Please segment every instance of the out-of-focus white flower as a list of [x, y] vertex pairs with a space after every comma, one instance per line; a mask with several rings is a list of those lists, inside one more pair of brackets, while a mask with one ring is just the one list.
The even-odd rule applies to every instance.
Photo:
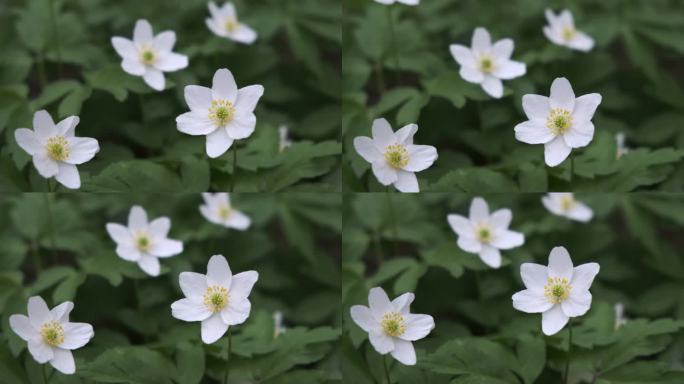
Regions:
[[524, 95], [522, 102], [523, 108], [529, 120], [519, 124], [514, 128], [516, 140], [530, 144], [545, 144], [545, 161], [548, 166], [553, 167], [558, 165], [566, 159], [574, 148], [586, 147], [592, 141], [594, 134], [594, 125], [591, 121], [598, 106], [602, 100], [601, 94], [596, 93], [588, 94], [576, 98], [570, 82], [565, 78], [557, 78], [552, 83], [549, 97], [532, 94]]
[[351, 307], [351, 316], [354, 322], [367, 333], [371, 344], [377, 352], [383, 355], [390, 353], [396, 360], [405, 365], [416, 365], [416, 355], [412, 342], [426, 337], [435, 326], [434, 318], [429, 315], [410, 313], [410, 305], [415, 297], [413, 293], [406, 293], [390, 301], [384, 290], [380, 287], [375, 287], [370, 290], [368, 298], [369, 306], [357, 305]]
[[489, 214], [489, 207], [484, 199], [477, 197], [471, 201], [469, 218], [454, 214], [448, 214], [447, 220], [452, 229], [458, 236], [458, 246], [466, 252], [478, 254], [484, 263], [493, 268], [499, 268], [501, 264], [501, 256], [500, 251], [518, 247], [524, 244], [524, 237], [522, 233], [509, 230], [508, 228], [512, 219], [512, 212], [508, 209], [501, 209]]
[[206, 24], [211, 31], [218, 36], [230, 39], [236, 42], [246, 44], [253, 44], [256, 40], [258, 35], [253, 29], [238, 20], [237, 12], [232, 2], [227, 2], [220, 8], [212, 1], [208, 5], [211, 17], [206, 19]]
[[555, 44], [567, 47], [573, 49], [586, 52], [591, 50], [594, 45], [594, 41], [591, 37], [575, 28], [573, 17], [571, 12], [567, 9], [562, 11], [557, 15], [550, 10], [546, 9], [545, 15], [549, 25], [543, 27], [543, 32], [549, 40]]
[[420, 0], [373, 0], [378, 3], [387, 5], [391, 5], [395, 3], [399, 3], [412, 6], [418, 5], [420, 2]]
[[287, 327], [283, 325], [283, 316], [282, 312], [278, 311], [277, 311], [273, 313], [274, 327], [274, 338], [276, 338], [283, 333], [287, 332]]
[[230, 201], [230, 197], [228, 193], [202, 193], [205, 204], [200, 206], [200, 212], [207, 220], [215, 224], [221, 225], [228, 228], [233, 228], [242, 231], [248, 229], [251, 224], [251, 219], [240, 211], [233, 208]]
[[621, 132], [620, 132], [615, 135], [616, 144], [617, 148], [616, 154], [616, 158], [619, 159], [624, 155], [630, 151], [630, 148], [626, 146], [625, 142], [626, 140], [625, 134]]
[[145, 210], [139, 206], [133, 206], [129, 214], [127, 227], [117, 223], [106, 223], [107, 232], [117, 245], [116, 252], [118, 256], [127, 261], [136, 262], [143, 271], [151, 276], [158, 276], [160, 272], [160, 265], [159, 258], [167, 258], [179, 254], [183, 251], [183, 242], [168, 238], [171, 222], [168, 217], [160, 217], [149, 222]]
[[555, 247], [550, 251], [548, 267], [533, 263], [523, 263], [520, 269], [523, 282], [527, 289], [516, 293], [512, 297], [514, 309], [528, 313], [542, 313], [542, 330], [545, 335], [553, 335], [560, 331], [567, 323], [570, 317], [576, 317], [584, 315], [590, 308], [592, 300], [592, 296], [589, 289], [600, 268], [598, 263], [587, 263], [573, 268], [573, 263], [567, 250], [563, 247]]
[[593, 216], [593, 211], [589, 206], [575, 199], [573, 193], [554, 193], [553, 192], [542, 197], [542, 204], [553, 214], [582, 222], [589, 222]]
[[503, 94], [503, 87], [502, 80], [508, 80], [525, 75], [527, 66], [523, 63], [511, 60], [511, 56], [514, 49], [514, 41], [508, 38], [500, 40], [493, 44], [489, 33], [485, 28], [477, 27], [473, 33], [471, 48], [457, 44], [452, 44], [449, 49], [453, 57], [461, 67], [460, 74], [463, 79], [472, 83], [480, 84], [485, 92], [495, 98], [501, 98]]
[[155, 36], [148, 20], [141, 19], [136, 22], [133, 35], [133, 40], [121, 37], [112, 37], [111, 42], [116, 51], [122, 58], [121, 66], [125, 72], [135, 76], [141, 76], [148, 85], [159, 92], [165, 88], [165, 78], [163, 72], [173, 72], [188, 67], [188, 57], [171, 51], [176, 41], [176, 35], [174, 31], [164, 31]]
[[28, 316], [16, 314], [10, 316], [9, 321], [11, 329], [28, 344], [28, 349], [35, 361], [41, 364], [48, 362], [56, 369], [65, 374], [75, 374], [75, 362], [71, 351], [82, 347], [87, 344], [94, 335], [93, 327], [86, 323], [74, 323], [69, 321], [69, 315], [74, 306], [73, 302], [67, 301], [50, 310], [44, 300], [39, 296], [35, 296], [28, 299]]
[[628, 321], [628, 319], [624, 314], [624, 305], [621, 303], [616, 303], [614, 306], [614, 314], [615, 318], [614, 327], [616, 330], [621, 327], [625, 325]]
[[293, 143], [292, 141], [289, 137], [289, 131], [287, 126], [283, 125], [282, 125], [278, 128], [279, 140], [279, 152], [283, 152], [286, 148], [290, 147]]

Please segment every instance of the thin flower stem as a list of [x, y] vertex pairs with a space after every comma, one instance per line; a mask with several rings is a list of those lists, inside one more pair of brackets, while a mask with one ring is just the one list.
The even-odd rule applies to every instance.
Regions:
[[44, 55], [42, 52], [38, 54], [37, 63], [37, 69], [39, 80], [41, 86], [41, 90], [45, 88], [47, 84], [47, 79], [45, 66]]
[[382, 264], [384, 259], [384, 255], [380, 242], [380, 237], [377, 231], [375, 231], [373, 235], [373, 242], [375, 247], [375, 251], [378, 269]]
[[572, 153], [570, 153], [570, 184], [572, 185], [574, 177], [574, 157]]
[[42, 270], [42, 263], [40, 259], [40, 255], [38, 253], [38, 246], [36, 240], [32, 240], [31, 243], [31, 250], [32, 256], [34, 260], [35, 268], [38, 275]]
[[228, 327], [228, 340], [227, 359], [226, 366], [224, 376], [223, 384], [227, 384], [228, 382], [230, 371], [230, 359], [232, 348], [232, 327]]
[[233, 192], [235, 188], [236, 180], [237, 176], [236, 171], [237, 173], [237, 147], [236, 143], [233, 143], [233, 166], [231, 182], [230, 187], [230, 192]]
[[567, 358], [565, 367], [564, 380], [565, 384], [569, 384], [569, 372], [570, 362], [572, 343], [572, 318], [570, 318], [568, 324], [569, 328], [568, 347]]
[[62, 63], [61, 46], [59, 30], [56, 23], [56, 15], [55, 11], [54, 0], [49, 0], [50, 4], [49, 3], [50, 9], [50, 19], [55, 39], [55, 46], [57, 55], [58, 67], [58, 73], [61, 77], [62, 67]]
[[380, 97], [380, 95], [384, 94], [385, 90], [385, 86], [383, 68], [381, 63], [377, 63], [375, 67], [376, 73], [378, 97]]
[[398, 231], [396, 218], [394, 208], [393, 202], [391, 197], [391, 193], [388, 186], [386, 190], [386, 193], [388, 204], [390, 216], [390, 220], [392, 225], [393, 235], [394, 238], [392, 243], [393, 245], [393, 250], [395, 257], [398, 252], [397, 246], [398, 236]]
[[387, 384], [391, 384], [391, 381], [388, 367], [387, 360], [387, 355], [383, 355], [383, 363], [385, 375], [387, 383]]
[[50, 195], [52, 194], [44, 193], [43, 196], [45, 201], [47, 217], [47, 223], [51, 246], [51, 251], [53, 260], [56, 264], [57, 259], [56, 252], [56, 245], [54, 228], [53, 223], [51, 202]]
[[389, 22], [391, 38], [391, 41], [394, 58], [396, 70], [395, 69], [396, 77], [396, 81], [399, 82], [400, 80], [399, 76], [400, 66], [398, 50], [397, 45], [394, 22], [392, 12], [393, 6], [387, 6], [387, 14]]

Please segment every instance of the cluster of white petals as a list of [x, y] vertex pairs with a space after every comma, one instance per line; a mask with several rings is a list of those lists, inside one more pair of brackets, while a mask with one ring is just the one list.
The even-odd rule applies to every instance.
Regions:
[[386, 5], [391, 5], [397, 3], [413, 6], [420, 4], [420, 0], [374, 0], [375, 2]]
[[229, 193], [201, 193], [205, 204], [200, 206], [200, 212], [209, 222], [242, 231], [248, 229], [251, 224], [251, 219], [243, 213], [235, 209], [231, 204]]
[[251, 28], [238, 20], [237, 12], [233, 3], [228, 2], [219, 8], [213, 1], [208, 4], [211, 17], [206, 19], [206, 25], [216, 36], [227, 38], [236, 42], [246, 44], [251, 44], [255, 42], [257, 38], [257, 33]]
[[546, 37], [553, 43], [573, 49], [586, 52], [591, 50], [594, 45], [594, 40], [585, 33], [577, 30], [575, 26], [572, 14], [569, 10], [563, 10], [557, 15], [550, 10], [548, 8], [545, 12], [545, 16], [549, 24], [543, 27], [543, 31]]
[[593, 216], [593, 210], [588, 205], [576, 200], [573, 193], [554, 193], [552, 192], [542, 197], [542, 204], [552, 213], [559, 216], [565, 217], [572, 220], [583, 222], [587, 222], [591, 220]]

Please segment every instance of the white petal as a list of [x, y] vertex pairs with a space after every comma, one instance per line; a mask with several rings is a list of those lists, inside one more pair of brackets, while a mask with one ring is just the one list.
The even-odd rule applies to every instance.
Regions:
[[236, 118], [227, 125], [225, 129], [229, 137], [234, 140], [244, 139], [250, 137], [255, 130], [256, 122], [256, 117], [252, 112], [246, 115], [236, 116]]
[[251, 224], [251, 219], [247, 216], [241, 212], [233, 210], [228, 218], [225, 220], [224, 225], [229, 228], [232, 228], [243, 231], [249, 228]]
[[372, 163], [372, 170], [374, 174], [380, 183], [385, 186], [390, 185], [396, 182], [398, 178], [398, 174], [397, 170], [387, 164], [387, 162], [383, 160]]
[[590, 308], [592, 300], [592, 296], [590, 292], [586, 290], [576, 290], [574, 286], [573, 289], [570, 293], [569, 297], [561, 303], [561, 307], [564, 313], [569, 317], [575, 317], [584, 315]]
[[40, 152], [33, 155], [33, 162], [34, 166], [40, 175], [45, 178], [49, 178], [53, 177], [58, 174], [59, 170], [59, 166], [57, 162], [48, 157], [46, 153]]
[[476, 28], [472, 37], [472, 47], [473, 51], [477, 52], [477, 53], [490, 50], [491, 46], [491, 38], [489, 32], [485, 28], [479, 27]]
[[42, 364], [47, 362], [53, 358], [54, 356], [53, 348], [43, 343], [41, 338], [36, 338], [28, 341], [28, 349], [32, 356], [38, 363]]
[[252, 85], [239, 89], [237, 92], [237, 98], [235, 103], [235, 107], [238, 114], [247, 114], [253, 112], [259, 100], [262, 96], [264, 92], [264, 87], [261, 85]]
[[165, 79], [163, 74], [159, 69], [148, 68], [143, 76], [143, 80], [152, 88], [158, 91], [164, 90], [165, 86]]
[[235, 103], [238, 93], [237, 86], [231, 71], [227, 69], [219, 69], [214, 73], [212, 84], [212, 92], [214, 100], [226, 100], [232, 103]]
[[458, 246], [463, 250], [470, 253], [477, 253], [479, 254], [483, 246], [481, 242], [472, 237], [460, 235], [457, 241]]
[[468, 234], [468, 236], [472, 236], [474, 230], [470, 220], [460, 215], [454, 214], [450, 214], [446, 217], [448, 222], [453, 231], [460, 236], [463, 236], [464, 234]]
[[508, 61], [501, 62], [496, 68], [492, 74], [496, 77], [506, 80], [516, 78], [522, 76], [526, 74], [526, 65], [520, 62], [511, 60], [506, 60]]
[[171, 226], [171, 220], [167, 217], [158, 217], [150, 222], [148, 226], [148, 233], [153, 236], [162, 238], [167, 237]]
[[141, 63], [139, 59], [124, 58], [121, 63], [121, 68], [127, 73], [136, 76], [143, 76], [146, 71], [145, 65]]
[[380, 287], [373, 287], [369, 292], [368, 298], [370, 310], [375, 319], [380, 322], [385, 313], [390, 312], [393, 310], [390, 300], [385, 291]]
[[217, 130], [217, 128], [214, 124], [208, 117], [206, 114], [201, 115], [195, 111], [191, 111], [180, 115], [176, 118], [177, 128], [180, 132], [195, 136], [203, 135], [207, 135]]
[[70, 313], [73, 309], [75, 303], [67, 301], [60, 304], [55, 307], [50, 311], [52, 318], [62, 323], [68, 322]]
[[394, 183], [395, 188], [401, 192], [406, 193], [419, 193], [419, 186], [417, 178], [415, 173], [407, 171], [401, 170], [397, 170], [397, 179]]
[[142, 255], [141, 259], [137, 262], [140, 268], [146, 273], [151, 276], [155, 277], [159, 275], [160, 271], [160, 263], [157, 257], [152, 256], [148, 255]]
[[140, 260], [142, 256], [140, 252], [137, 248], [130, 244], [118, 244], [116, 251], [117, 255], [123, 259], [128, 261], [132, 261], [136, 262]]
[[196, 321], [203, 321], [212, 316], [212, 312], [202, 303], [201, 297], [198, 299], [192, 299], [186, 298], [175, 301], [171, 306], [173, 317], [180, 320], [189, 322]]
[[562, 136], [557, 136], [556, 138], [545, 144], [545, 161], [548, 166], [552, 167], [556, 166], [560, 164], [567, 158], [571, 151], [571, 149], [565, 142]]
[[44, 148], [37, 139], [35, 135], [34, 131], [26, 128], [18, 128], [14, 133], [15, 139], [17, 143], [24, 151], [30, 155], [33, 155], [43, 150]]
[[183, 244], [181, 241], [172, 239], [165, 238], [163, 239], [155, 240], [152, 245], [149, 251], [150, 254], [159, 257], [170, 257], [179, 254], [183, 252]]
[[52, 118], [46, 110], [40, 110], [35, 113], [33, 117], [33, 128], [36, 135], [39, 141], [42, 139], [44, 140], [50, 137], [57, 135], [57, 130], [54, 122]]
[[557, 333], [567, 324], [568, 320], [568, 316], [564, 314], [562, 310], [560, 305], [556, 305], [549, 310], [542, 313], [542, 330], [545, 335], [549, 336], [553, 335]]
[[153, 39], [152, 45], [156, 50], [164, 52], [165, 51], [171, 51], [176, 41], [176, 35], [174, 31], [163, 31], [155, 36]]
[[232, 296], [240, 298], [247, 298], [250, 294], [254, 285], [257, 281], [259, 276], [256, 271], [246, 271], [237, 274], [233, 276], [231, 281], [229, 290]]
[[412, 145], [414, 136], [418, 129], [417, 124], [409, 124], [397, 130], [394, 134], [397, 143], [402, 144], [406, 146]]
[[93, 327], [89, 324], [85, 323], [67, 323], [63, 325], [65, 337], [63, 343], [59, 345], [60, 348], [72, 350], [80, 348], [87, 344], [94, 335]]
[[572, 127], [563, 135], [563, 139], [568, 146], [572, 148], [579, 148], [583, 147], [587, 145], [592, 141], [594, 134], [594, 125], [590, 121], [585, 123], [581, 123], [579, 124], [573, 123]]
[[499, 250], [491, 246], [483, 245], [481, 250], [479, 254], [480, 259], [487, 265], [493, 268], [499, 268], [501, 265], [501, 256]]
[[591, 121], [599, 104], [600, 104], [602, 100], [602, 96], [596, 92], [591, 94], [583, 95], [576, 99], [575, 102], [574, 109], [572, 113], [573, 123], [582, 123]]
[[414, 348], [411, 342], [409, 341], [398, 339], [394, 339], [394, 348], [391, 352], [391, 354], [396, 360], [405, 365], [416, 365], [416, 356]]
[[410, 310], [410, 304], [415, 300], [415, 296], [412, 292], [408, 292], [399, 296], [390, 302], [394, 311], [403, 314], [408, 314]]
[[552, 197], [554, 196], [549, 194], [542, 197], [542, 203], [551, 213], [562, 216], [566, 216], [564, 211], [560, 205], [559, 202], [555, 199]]
[[520, 268], [521, 277], [525, 287], [534, 292], [542, 294], [545, 285], [549, 276], [547, 267], [539, 264], [533, 263], [523, 263]]
[[212, 158], [216, 158], [224, 154], [232, 145], [234, 140], [230, 138], [225, 128], [220, 128], [207, 135], [206, 146], [206, 151], [208, 156]]
[[221, 318], [220, 314], [217, 313], [202, 321], [201, 330], [201, 337], [203, 342], [207, 344], [211, 344], [217, 341], [224, 335], [228, 328], [228, 326]]
[[565, 213], [567, 217], [582, 222], [586, 222], [590, 221], [593, 216], [593, 212], [591, 208], [584, 204], [579, 202], [575, 202], [573, 208], [569, 211]]
[[211, 105], [212, 99], [212, 93], [211, 89], [206, 87], [194, 85], [189, 85], [184, 88], [184, 97], [186, 102], [188, 106], [191, 110], [195, 111], [195, 110], [203, 114], [206, 114], [208, 109]]
[[588, 290], [593, 282], [594, 278], [599, 272], [600, 268], [599, 264], [591, 262], [593, 263], [586, 263], [574, 268], [571, 284], [574, 290]]
[[508, 230], [497, 230], [494, 235], [490, 244], [496, 248], [505, 250], [515, 248], [520, 246], [524, 244], [524, 236], [522, 233]]
[[549, 114], [550, 109], [549, 98], [545, 96], [533, 94], [525, 94], [522, 99], [522, 103], [523, 109], [527, 117], [531, 120], [538, 121], [543, 124], [544, 124]]
[[517, 310], [527, 313], [539, 313], [547, 311], [553, 306], [553, 303], [549, 302], [544, 296], [542, 292], [527, 289], [516, 293], [512, 297], [513, 303], [513, 307]]
[[70, 375], [75, 373], [75, 364], [73, 356], [71, 350], [65, 350], [58, 348], [53, 348], [54, 356], [50, 361], [50, 363], [55, 369], [64, 374]]
[[131, 231], [135, 232], [139, 230], [146, 230], [148, 226], [148, 222], [147, 215], [144, 209], [140, 206], [136, 205], [136, 206], [131, 207], [128, 218], [128, 227]]
[[359, 137], [355, 137], [353, 141], [354, 148], [361, 157], [368, 162], [371, 163], [378, 161], [382, 161], [383, 156], [377, 148], [370, 137], [361, 136]]
[[564, 109], [568, 111], [573, 111], [575, 102], [575, 96], [573, 90], [569, 81], [565, 78], [556, 78], [553, 82], [551, 86], [550, 97], [550, 108], [560, 108]]
[[387, 146], [396, 142], [395, 136], [393, 131], [388, 121], [384, 119], [374, 119], [372, 126], [372, 137], [375, 144], [379, 150], [384, 152], [384, 150]]
[[409, 160], [407, 164], [403, 169], [412, 172], [420, 172], [430, 167], [438, 157], [436, 148], [428, 145], [409, 145], [407, 149], [409, 153]]
[[577, 31], [575, 36], [572, 40], [567, 43], [568, 46], [572, 48], [580, 51], [587, 52], [591, 50], [594, 46], [594, 39], [588, 35], [582, 32]]
[[153, 33], [152, 28], [149, 22], [143, 18], [139, 20], [138, 19], [134, 28], [133, 40], [136, 45], [148, 44], [152, 44], [153, 40]]
[[217, 18], [222, 15], [220, 13], [220, 8], [212, 1], [211, 0], [208, 4], [208, 8], [210, 12], [212, 18]]
[[475, 67], [465, 66], [461, 66], [459, 73], [462, 78], [466, 81], [472, 83], [481, 84], [485, 79], [484, 73]]
[[158, 61], [155, 63], [155, 67], [160, 70], [166, 72], [171, 72], [186, 68], [188, 65], [188, 57], [184, 55], [172, 52], [168, 52], [166, 53], [160, 54]]
[[564, 46], [566, 45], [565, 41], [555, 28], [547, 27], [549, 26], [544, 26], [543, 28], [543, 32], [546, 37], [553, 43], [559, 45]]
[[250, 301], [245, 298], [235, 299], [231, 298], [228, 303], [228, 306], [221, 311], [220, 315], [224, 323], [231, 325], [238, 325], [244, 323], [250, 315], [251, 307]]
[[217, 285], [225, 287], [231, 287], [232, 273], [228, 263], [225, 257], [221, 255], [215, 255], [210, 258], [208, 263], [207, 270], [207, 284], [211, 286], [212, 285]]
[[491, 214], [489, 221], [490, 225], [495, 228], [500, 229], [507, 229], [509, 226], [512, 219], [512, 211], [509, 209], [499, 209]]
[[58, 172], [55, 176], [55, 179], [60, 183], [66, 187], [72, 189], [76, 189], [80, 188], [81, 184], [80, 176], [76, 166], [72, 164], [68, 164], [63, 162], [58, 162]]
[[39, 329], [45, 322], [49, 321], [54, 320], [51, 315], [50, 311], [45, 301], [39, 296], [34, 296], [29, 298], [27, 306], [29, 319], [34, 328]]
[[68, 138], [73, 137], [75, 132], [75, 128], [79, 123], [81, 119], [77, 116], [69, 116], [56, 124], [56, 127], [58, 134]]
[[387, 335], [380, 329], [374, 329], [369, 332], [369, 340], [371, 344], [377, 352], [381, 354], [385, 354], [391, 351], [395, 348], [395, 339]]
[[509, 38], [504, 38], [494, 43], [492, 47], [492, 51], [497, 58], [502, 59], [509, 59], [511, 56], [514, 49], [514, 41]]
[[112, 37], [111, 40], [112, 45], [117, 53], [123, 58], [128, 59], [138, 59], [138, 51], [132, 40], [120, 37]]
[[573, 264], [567, 249], [561, 246], [559, 246], [552, 249], [549, 255], [549, 263], [548, 267], [549, 277], [553, 278], [557, 277], [562, 278], [566, 278], [570, 282], [573, 274]]
[[205, 18], [205, 23], [209, 29], [211, 31], [218, 36], [223, 37], [227, 37], [227, 32], [225, 28], [220, 28], [219, 23], [216, 19], [212, 18]]
[[19, 337], [25, 341], [28, 341], [34, 338], [38, 337], [39, 333], [37, 329], [32, 325], [28, 317], [24, 315], [19, 314], [15, 314], [10, 316], [9, 321], [10, 327]]
[[489, 219], [489, 209], [488, 205], [484, 199], [480, 197], [475, 197], [471, 202], [469, 213], [469, 217], [471, 222], [478, 223], [485, 220]]
[[475, 68], [476, 64], [475, 58], [470, 48], [460, 45], [456, 44], [452, 44], [449, 48], [450, 48], [450, 52], [452, 56], [460, 66], [466, 66], [471, 68]]
[[529, 144], [545, 144], [551, 141], [556, 137], [555, 134], [542, 123], [538, 121], [529, 120], [515, 126], [514, 130], [515, 132], [515, 138], [519, 141]]
[[189, 298], [201, 299], [206, 291], [208, 287], [206, 276], [202, 274], [194, 272], [182, 272], [179, 276], [179, 284], [182, 291], [185, 296]]
[[350, 312], [352, 320], [362, 329], [366, 332], [369, 332], [373, 329], [377, 328], [379, 324], [372, 314], [369, 308], [365, 306], [361, 305], [355, 305], [351, 307]]
[[560, 12], [557, 18], [557, 20], [558, 24], [571, 27], [574, 27], [574, 22], [572, 14], [569, 10], [565, 9]]
[[257, 33], [253, 29], [246, 25], [241, 23], [236, 30], [228, 36], [234, 41], [246, 44], [251, 44], [255, 42], [257, 38]]
[[100, 149], [98, 141], [92, 138], [78, 137], [68, 137], [67, 140], [69, 142], [70, 150], [69, 157], [64, 162], [75, 165], [79, 165], [91, 160]]
[[502, 81], [498, 78], [490, 75], [486, 75], [484, 80], [481, 84], [484, 91], [489, 95], [495, 98], [501, 98], [503, 95], [503, 86]]
[[434, 327], [435, 323], [433, 317], [429, 315], [419, 314], [404, 314], [407, 330], [400, 337], [401, 339], [409, 341], [415, 341], [426, 337]]

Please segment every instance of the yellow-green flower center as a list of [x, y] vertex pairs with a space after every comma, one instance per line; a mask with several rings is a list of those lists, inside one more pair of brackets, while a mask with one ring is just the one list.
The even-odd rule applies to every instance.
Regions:
[[398, 144], [393, 144], [386, 147], [384, 156], [386, 160], [389, 165], [395, 168], [403, 168], [408, 164], [409, 158], [408, 150], [406, 149], [404, 145]]
[[41, 326], [40, 331], [41, 336], [44, 343], [53, 347], [61, 345], [64, 341], [64, 332], [63, 328], [59, 322], [54, 320], [45, 323]]
[[205, 292], [203, 301], [205, 306], [211, 311], [215, 313], [219, 312], [223, 309], [228, 305], [229, 297], [229, 292], [225, 287], [221, 286], [209, 286]]
[[564, 301], [569, 297], [572, 287], [569, 283], [568, 278], [558, 278], [560, 277], [550, 278], [547, 279], [547, 283], [544, 288], [544, 295], [549, 302], [556, 304], [562, 303]]
[[563, 134], [569, 130], [572, 125], [573, 121], [570, 111], [562, 108], [553, 108], [550, 112], [547, 118], [546, 125], [555, 135], [559, 135]]
[[388, 336], [394, 337], [398, 337], [406, 332], [406, 324], [404, 319], [402, 315], [396, 312], [389, 312], [384, 314], [381, 322], [381, 326], [383, 330]]
[[140, 53], [140, 59], [143, 64], [148, 65], [152, 65], [156, 62], [157, 58], [155, 52], [150, 48], [144, 48]]
[[219, 209], [219, 217], [224, 220], [226, 220], [232, 213], [232, 208], [228, 205], [223, 204]]
[[575, 28], [571, 26], [564, 26], [561, 33], [563, 39], [566, 41], [570, 41], [574, 39], [577, 33]]
[[48, 139], [46, 145], [46, 149], [49, 157], [56, 161], [62, 161], [66, 160], [69, 156], [71, 151], [70, 146], [68, 142], [65, 137], [59, 136], [55, 136]]
[[209, 109], [209, 118], [215, 125], [220, 127], [225, 125], [232, 121], [235, 113], [235, 109], [232, 103], [229, 101], [221, 99], [222, 100], [213, 100]]
[[490, 73], [494, 71], [495, 67], [494, 61], [493, 60], [490, 56], [486, 55], [485, 55], [480, 58], [479, 65], [481, 71], [485, 73]]
[[561, 208], [564, 212], [568, 212], [569, 211], [574, 207], [576, 203], [573, 197], [573, 196], [566, 195], [561, 197], [560, 202]]
[[139, 251], [146, 252], [148, 251], [151, 245], [151, 242], [148, 236], [144, 233], [139, 233], [136, 239], [136, 247], [137, 247]]
[[477, 234], [478, 240], [482, 243], [489, 243], [492, 239], [492, 235], [491, 231], [488, 227], [484, 226], [482, 226], [477, 230]]
[[238, 21], [234, 18], [227, 18], [224, 24], [224, 28], [225, 28], [227, 32], [232, 33], [236, 31], [239, 26], [239, 25]]

